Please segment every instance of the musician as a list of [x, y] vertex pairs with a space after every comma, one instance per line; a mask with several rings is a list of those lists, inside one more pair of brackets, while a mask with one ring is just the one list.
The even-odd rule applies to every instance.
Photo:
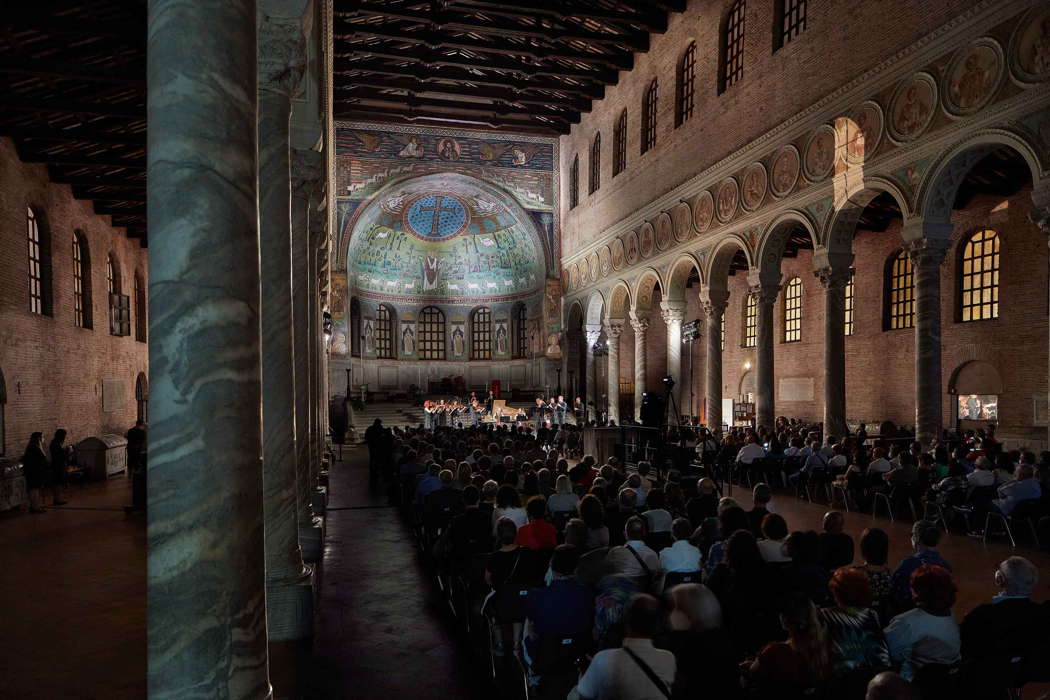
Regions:
[[479, 423], [479, 416], [481, 408], [479, 402], [472, 391], [469, 409], [470, 423], [472, 427], [477, 427]]
[[575, 398], [573, 410], [577, 425], [581, 427], [585, 426], [587, 422], [587, 409], [581, 397], [578, 396]]
[[494, 392], [490, 390], [486, 399], [485, 404], [485, 411], [491, 413], [493, 409], [495, 397], [494, 396]]
[[536, 397], [533, 412], [535, 427], [537, 432], [545, 425], [548, 412], [548, 406], [544, 402], [543, 397]]
[[425, 430], [433, 430], [433, 402], [430, 400], [425, 400], [423, 405], [424, 419], [424, 426]]
[[445, 403], [444, 399], [441, 399], [437, 405], [436, 410], [435, 408], [436, 423], [435, 427], [446, 427], [448, 424], [448, 408]]
[[564, 426], [566, 419], [566, 415], [568, 408], [568, 406], [563, 395], [559, 395], [554, 403], [554, 423], [559, 427]]

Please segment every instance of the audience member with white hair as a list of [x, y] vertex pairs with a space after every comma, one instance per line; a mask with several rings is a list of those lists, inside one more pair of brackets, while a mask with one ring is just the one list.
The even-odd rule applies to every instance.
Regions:
[[1025, 557], [1012, 556], [1000, 563], [994, 574], [994, 582], [1000, 592], [989, 602], [976, 607], [965, 616], [961, 625], [962, 654], [966, 658], [977, 659], [993, 656], [1009, 656], [1028, 651], [1050, 640], [1050, 610], [1046, 603], [1038, 604], [1029, 599], [1039, 579], [1039, 569]]

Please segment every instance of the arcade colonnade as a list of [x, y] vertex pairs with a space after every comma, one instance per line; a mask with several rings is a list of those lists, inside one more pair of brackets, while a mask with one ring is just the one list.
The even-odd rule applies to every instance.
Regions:
[[151, 427], [149, 437], [148, 617], [150, 697], [171, 699], [197, 697], [258, 698], [290, 694], [282, 679], [294, 675], [293, 650], [312, 639], [314, 586], [310, 564], [321, 558], [323, 494], [318, 489], [326, 428], [327, 350], [322, 330], [328, 295], [330, 122], [324, 35], [328, 18], [315, 0], [158, 0], [149, 4], [149, 147]]
[[[943, 207], [946, 186], [951, 199], [965, 174], [997, 143], [1015, 147], [1032, 168], [1033, 184], [1028, 218], [1045, 235], [1050, 235], [1050, 178], [1030, 145], [1013, 139], [985, 140], [979, 137], [952, 149], [940, 170], [923, 190], [940, 200], [914, 203], [886, 182], [859, 188], [819, 224], [801, 210], [789, 210], [773, 216], [754, 246], [743, 235], [728, 233], [709, 239], [701, 253], [689, 251], [672, 256], [662, 270], [645, 266], [633, 277], [615, 277], [610, 284], [566, 298], [568, 347], [586, 351], [586, 392], [592, 400], [599, 392], [607, 395], [609, 420], [632, 418], [619, 415], [621, 378], [620, 339], [627, 323], [634, 331], [634, 405], [637, 411], [644, 391], [659, 391], [647, 369], [648, 358], [657, 344], [666, 345], [666, 374], [675, 380], [680, 404], [686, 406], [689, 387], [682, 382], [682, 329], [688, 293], [696, 294], [702, 314], [704, 376], [693, 379], [693, 389], [700, 394], [705, 425], [717, 427], [732, 423], [732, 416], [722, 416], [724, 340], [722, 336], [729, 299], [730, 265], [742, 255], [746, 259], [747, 291], [755, 300], [755, 421], [757, 426], [772, 427], [776, 417], [774, 348], [777, 344], [773, 310], [785, 291], [780, 267], [788, 237], [803, 230], [813, 243], [813, 274], [823, 289], [823, 346], [821, 355], [823, 380], [823, 420], [827, 434], [842, 435], [847, 430], [845, 326], [846, 289], [853, 275], [852, 240], [861, 212], [878, 194], [889, 193], [904, 215], [900, 245], [910, 260], [914, 283], [914, 381], [915, 427], [918, 438], [927, 443], [941, 433], [943, 388], [941, 358], [943, 268], [953, 242], [949, 208]], [[608, 356], [607, 372], [601, 387], [594, 387], [593, 347], [603, 339]], [[664, 299], [658, 305], [651, 303], [655, 287], [662, 291]], [[650, 330], [655, 325], [666, 327], [666, 333], [654, 338]], [[689, 278], [701, 284], [686, 286]]]

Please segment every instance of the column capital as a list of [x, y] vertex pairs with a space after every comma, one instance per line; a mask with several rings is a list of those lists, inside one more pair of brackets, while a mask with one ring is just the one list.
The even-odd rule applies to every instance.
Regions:
[[852, 277], [853, 271], [851, 268], [831, 267], [824, 267], [814, 271], [815, 275], [819, 280], [824, 289], [829, 291], [836, 290], [844, 290]]
[[651, 323], [649, 317], [639, 317], [632, 314], [630, 321], [631, 326], [636, 333], [645, 333], [649, 328]]
[[728, 290], [720, 289], [713, 289], [709, 287], [702, 287], [699, 296], [700, 302], [707, 316], [718, 316], [727, 308], [729, 295]]
[[922, 238], [909, 242], [905, 247], [914, 267], [938, 267], [944, 262], [947, 252], [951, 245], [951, 241], [945, 238]]
[[749, 284], [749, 293], [754, 295], [759, 304], [771, 305], [775, 303], [781, 291], [781, 285], [768, 283], [759, 281]]
[[317, 151], [309, 149], [293, 149], [291, 151], [291, 181], [293, 196], [309, 199], [320, 185], [324, 174], [324, 161], [323, 154]]
[[261, 2], [258, 11], [257, 47], [258, 59], [258, 90], [281, 94], [289, 98], [299, 90], [307, 65], [307, 48], [303, 15], [282, 16], [278, 13], [282, 8], [268, 6], [282, 4], [273, 2]]
[[680, 323], [684, 318], [686, 307], [685, 301], [663, 301], [660, 303], [661, 315], [665, 322], [669, 324], [675, 322]]
[[622, 319], [615, 319], [607, 322], [604, 327], [606, 333], [609, 338], [618, 339], [622, 334], [625, 329], [624, 323]]
[[601, 335], [603, 329], [600, 324], [586, 324], [584, 328], [585, 335], [588, 343], [588, 349], [598, 341]]

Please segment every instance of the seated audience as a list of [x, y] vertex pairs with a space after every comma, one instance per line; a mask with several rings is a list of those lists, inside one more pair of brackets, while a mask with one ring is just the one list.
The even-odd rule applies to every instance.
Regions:
[[924, 564], [937, 565], [950, 571], [952, 567], [940, 554], [936, 548], [940, 540], [941, 532], [935, 523], [922, 519], [913, 524], [911, 542], [915, 553], [900, 562], [893, 574], [892, 581], [892, 604], [896, 613], [905, 612], [913, 607], [910, 582], [912, 573]]
[[692, 698], [706, 697], [731, 699], [741, 696], [736, 656], [731, 639], [723, 625], [721, 607], [715, 595], [705, 586], [694, 583], [676, 585], [668, 592], [672, 608], [668, 621], [669, 631], [665, 646], [675, 654], [678, 673], [675, 683], [675, 697]]
[[912, 686], [902, 677], [897, 673], [886, 671], [878, 674], [869, 682], [865, 696], [865, 700], [915, 700], [917, 696]]
[[595, 495], [589, 494], [581, 499], [578, 507], [580, 518], [588, 525], [588, 535], [584, 550], [609, 546], [610, 533], [605, 523], [603, 506]]
[[526, 504], [526, 511], [529, 523], [518, 528], [516, 542], [520, 545], [536, 550], [553, 550], [557, 545], [557, 532], [555, 526], [546, 521], [547, 504], [543, 496], [535, 495], [530, 498]]
[[522, 508], [519, 494], [516, 488], [508, 484], [504, 484], [498, 489], [496, 503], [492, 517], [494, 535], [499, 521], [504, 517], [508, 518], [518, 527], [524, 527], [528, 522], [528, 516], [524, 508]]
[[764, 483], [757, 483], [753, 490], [753, 508], [748, 512], [748, 516], [751, 532], [757, 538], [762, 537], [761, 527], [763, 519], [771, 512], [768, 507], [769, 504], [772, 499], [772, 490], [768, 484]]
[[689, 539], [692, 535], [693, 529], [689, 521], [683, 518], [678, 518], [673, 521], [671, 530], [674, 541], [672, 545], [660, 551], [659, 556], [662, 571], [668, 573], [675, 572], [684, 573], [699, 572], [701, 567], [701, 559], [700, 550], [690, 543]]
[[674, 653], [654, 647], [653, 640], [661, 626], [662, 611], [659, 601], [651, 596], [640, 594], [633, 597], [628, 604], [624, 617], [625, 635], [621, 649], [607, 649], [596, 654], [577, 686], [580, 700], [665, 700], [670, 697], [676, 670]]
[[762, 558], [753, 535], [745, 527], [729, 536], [724, 562], [718, 565], [708, 580], [708, 585], [718, 598], [721, 604], [727, 627], [741, 653], [755, 653], [769, 640], [778, 636], [780, 628], [776, 613], [776, 599], [784, 590], [781, 578]]
[[960, 630], [951, 613], [951, 606], [955, 603], [957, 589], [948, 570], [938, 566], [922, 565], [912, 574], [911, 583], [915, 608], [892, 619], [884, 631], [891, 660], [904, 679], [914, 681], [917, 672], [927, 664], [954, 664], [960, 660]]
[[751, 465], [755, 459], [764, 459], [766, 454], [761, 442], [760, 436], [756, 433], [752, 433], [747, 443], [737, 453], [735, 461], [740, 464]]
[[555, 481], [555, 492], [548, 497], [547, 504], [549, 510], [552, 516], [556, 513], [563, 512], [568, 512], [575, 513], [579, 502], [579, 497], [573, 492], [570, 478], [565, 474], [560, 474]]
[[854, 543], [852, 537], [844, 533], [845, 519], [844, 515], [838, 511], [829, 511], [823, 516], [823, 531], [820, 535], [821, 565], [829, 571], [833, 571], [843, 566], [848, 566], [852, 564], [854, 556]]
[[860, 541], [860, 548], [864, 563], [855, 567], [867, 574], [871, 585], [873, 597], [871, 607], [878, 613], [881, 624], [886, 624], [890, 618], [889, 612], [892, 599], [892, 573], [887, 565], [889, 549], [889, 538], [885, 531], [878, 528], [868, 528], [863, 531]]
[[415, 504], [422, 505], [427, 495], [441, 488], [441, 480], [439, 476], [441, 469], [440, 465], [436, 463], [431, 463], [428, 468], [426, 475], [420, 478], [416, 485], [415, 494]]
[[789, 533], [786, 521], [780, 514], [771, 513], [766, 515], [762, 522], [761, 528], [763, 539], [758, 540], [757, 544], [764, 560], [774, 564], [791, 562], [791, 558], [785, 550], [785, 543]]
[[1042, 494], [1040, 482], [1034, 478], [1034, 468], [1026, 463], [1015, 468], [1014, 479], [998, 487], [998, 498], [992, 501], [992, 505], [997, 511], [1006, 516], [1011, 515], [1016, 507], [1022, 502], [1040, 498]]
[[[556, 659], [548, 658], [556, 654], [564, 639], [589, 637], [593, 624], [593, 597], [589, 589], [575, 578], [575, 573], [579, 559], [579, 551], [573, 545], [563, 544], [556, 547], [549, 563], [554, 578], [547, 586], [533, 589], [529, 592], [525, 602], [525, 636], [524, 645], [526, 656], [533, 671], [542, 673]], [[553, 641], [553, 653], [550, 645]]]
[[670, 533], [673, 518], [670, 512], [665, 508], [666, 502], [664, 490], [660, 488], [654, 488], [649, 491], [647, 499], [647, 509], [641, 515], [646, 519], [650, 535], [658, 533]]
[[647, 533], [645, 520], [637, 515], [627, 521], [624, 528], [625, 545], [611, 548], [606, 557], [607, 570], [611, 573], [632, 579], [641, 591], [649, 590], [661, 570], [660, 558], [644, 541]]
[[754, 689], [760, 698], [770, 698], [803, 696], [808, 689], [821, 686], [830, 676], [833, 670], [831, 646], [826, 627], [813, 603], [802, 593], [792, 593], [784, 597], [780, 603], [779, 622], [789, 638], [785, 641], [772, 641], [764, 647], [747, 669], [747, 685]]
[[1027, 559], [1019, 556], [1012, 556], [1000, 563], [994, 574], [994, 582], [999, 591], [990, 602], [977, 606], [963, 618], [960, 631], [963, 657], [969, 659], [980, 659], [992, 656], [1011, 657], [1045, 645], [1050, 641], [1050, 608], [1046, 603], [1038, 604], [1031, 600], [1030, 596], [1039, 580], [1039, 569]]
[[465, 511], [453, 518], [449, 528], [449, 536], [452, 556], [458, 561], [467, 561], [476, 555], [489, 552], [492, 548], [491, 516], [478, 508], [480, 494], [475, 486], [466, 486], [462, 492]]
[[829, 586], [834, 605], [819, 612], [827, 628], [834, 653], [835, 672], [840, 678], [857, 671], [867, 671], [872, 675], [890, 667], [889, 653], [879, 619], [871, 608], [872, 594], [870, 581], [865, 573], [856, 569], [843, 567], [834, 572]]
[[803, 592], [819, 607], [831, 601], [828, 587], [831, 573], [820, 565], [820, 546], [818, 534], [814, 531], [795, 531], [784, 542], [784, 551], [792, 561], [784, 567], [785, 584], [791, 590]]
[[686, 504], [686, 517], [696, 526], [706, 518], [711, 517], [717, 517], [717, 510], [719, 498], [714, 480], [708, 477], [704, 477], [697, 482], [697, 495], [689, 499]]
[[[745, 511], [731, 499], [724, 499], [720, 502], [719, 527], [721, 539], [713, 544], [708, 552], [705, 564], [705, 570], [708, 575], [712, 575], [716, 567], [723, 561], [728, 538], [738, 530], [745, 530], [750, 531], [750, 525]], [[722, 503], [727, 503], [727, 507], [723, 508]]]

